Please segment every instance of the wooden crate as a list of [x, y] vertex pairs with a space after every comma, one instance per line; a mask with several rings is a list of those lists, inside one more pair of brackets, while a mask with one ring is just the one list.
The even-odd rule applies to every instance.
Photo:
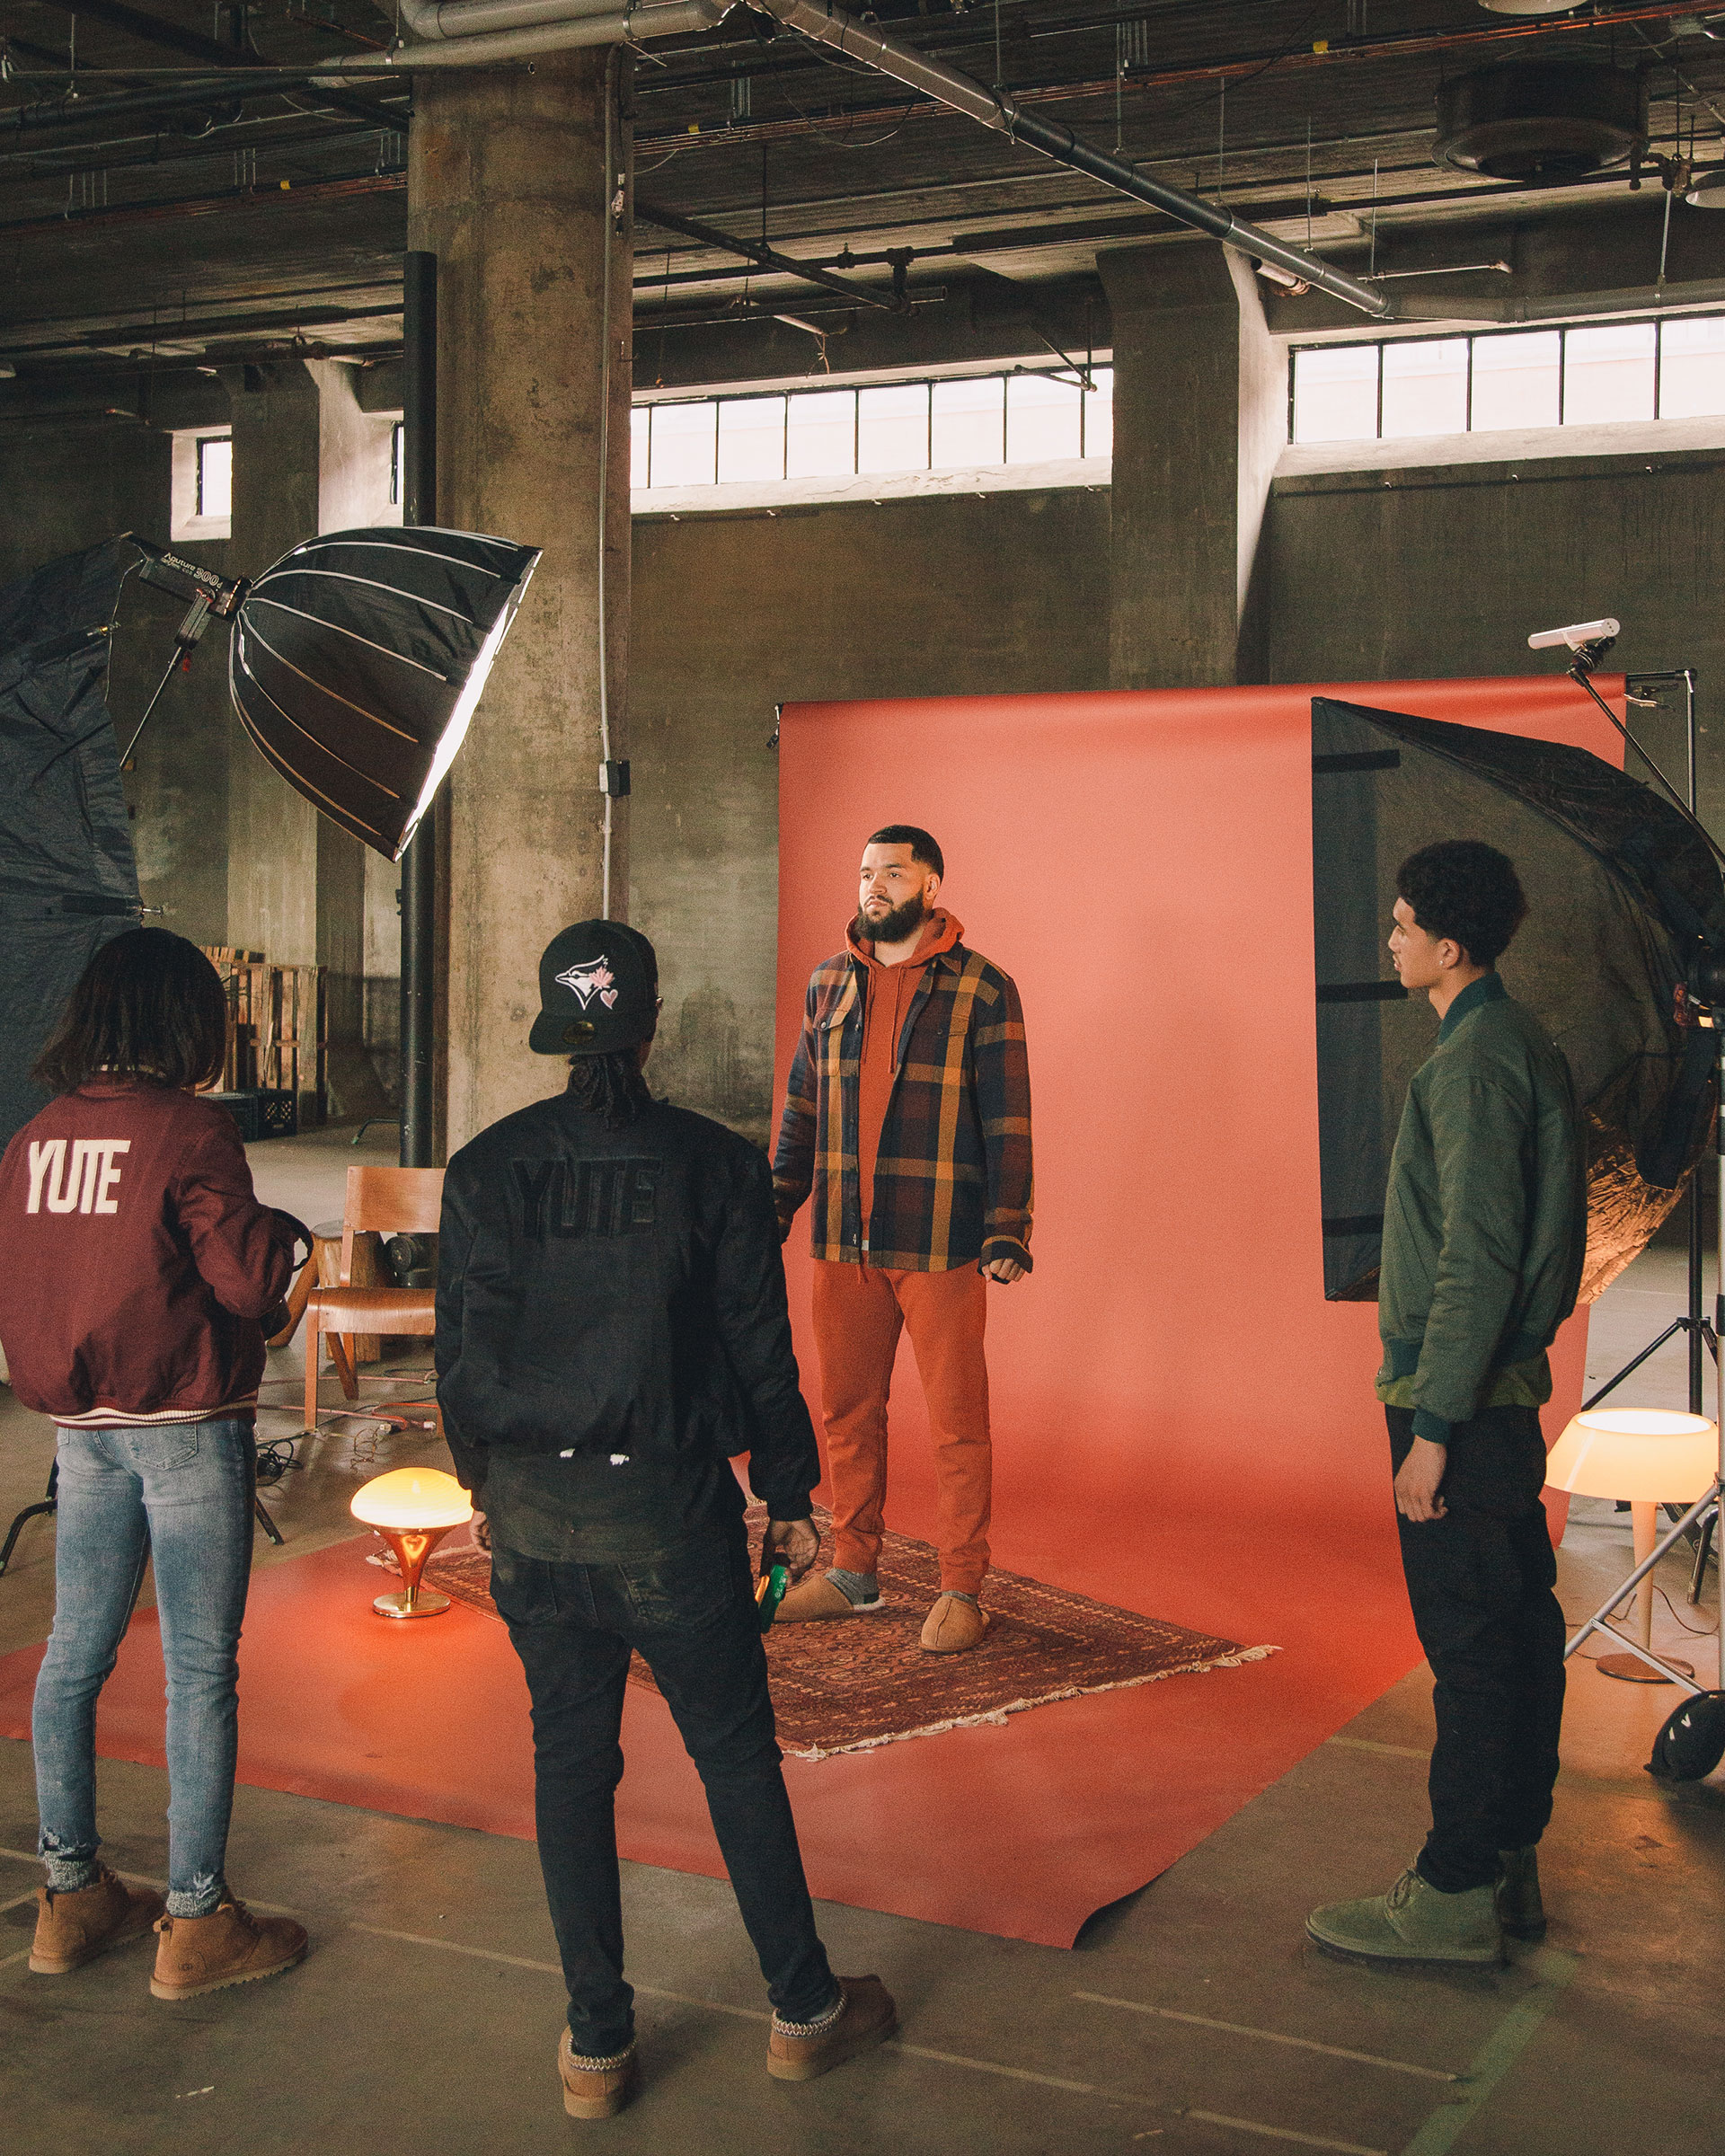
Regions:
[[323, 1124], [327, 1111], [327, 1046], [323, 967], [272, 965], [262, 953], [229, 947], [203, 947], [223, 979], [229, 1004], [228, 1037], [219, 1091], [288, 1091], [296, 1096], [301, 1128]]

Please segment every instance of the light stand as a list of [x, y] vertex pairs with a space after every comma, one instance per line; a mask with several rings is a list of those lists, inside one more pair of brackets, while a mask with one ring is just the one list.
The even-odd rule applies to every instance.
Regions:
[[[1687, 1310], [1583, 1404], [1583, 1412], [1594, 1407], [1676, 1333], [1685, 1334], [1688, 1347], [1690, 1410], [1703, 1413], [1703, 1348], [1711, 1348], [1715, 1365], [1716, 1425], [1721, 1448], [1712, 1484], [1566, 1643], [1566, 1662], [1595, 1631], [1605, 1632], [1662, 1678], [1694, 1694], [1703, 1692], [1686, 1667], [1661, 1658], [1612, 1621], [1612, 1617], [1690, 1527], [1718, 1516], [1725, 1474], [1725, 1367], [1719, 1356], [1719, 1341], [1725, 1321], [1725, 1115], [1715, 1114], [1715, 1150], [1721, 1173], [1718, 1215], [1719, 1267], [1712, 1322], [1709, 1325], [1703, 1309], [1701, 1166], [1691, 1174]], [[1587, 624], [1611, 632], [1591, 636], [1554, 632], [1573, 651], [1568, 676], [1588, 694], [1719, 859], [1725, 859], [1698, 817], [1697, 751], [1694, 668], [1632, 676], [1631, 690], [1681, 682], [1685, 693], [1686, 800], [1594, 687], [1589, 676], [1615, 641], [1615, 623]], [[1714, 1030], [1716, 1102], [1725, 1100], [1725, 965], [1704, 967], [1691, 1000], [1697, 1023]], [[1707, 1531], [1703, 1532], [1689, 1599], [1698, 1600], [1707, 1551]], [[1719, 1634], [1720, 1686], [1725, 1690], [1725, 1629]]]

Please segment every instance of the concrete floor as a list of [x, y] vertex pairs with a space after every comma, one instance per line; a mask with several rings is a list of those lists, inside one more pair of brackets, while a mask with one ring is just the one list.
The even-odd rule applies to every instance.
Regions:
[[[251, 1789], [238, 1790], [230, 1870], [242, 1894], [306, 1922], [314, 1952], [288, 1976], [170, 2008], [147, 1996], [148, 1948], [137, 1945], [62, 1980], [25, 1970], [36, 1878], [29, 1747], [0, 1743], [0, 2111], [21, 2150], [370, 2156], [416, 2144], [448, 2156], [516, 2156], [526, 2137], [714, 2156], [784, 2146], [845, 2156], [1042, 2156], [1162, 2143], [1171, 2153], [1312, 2148], [1396, 2156], [1612, 2156], [1650, 2146], [1673, 2156], [1712, 2156], [1721, 2147], [1725, 2030], [1725, 1779], [1666, 1791], [1641, 1770], [1674, 1692], [1618, 1683], [1573, 1664], [1563, 1779], [1544, 1860], [1552, 1935], [1496, 1975], [1378, 1975], [1313, 1954], [1300, 1928], [1308, 1906], [1387, 1884], [1419, 1845], [1431, 1716], [1423, 1672], [1396, 1686], [1150, 1886], [1095, 1917], [1069, 1953], [826, 1904], [821, 1926], [841, 1971], [878, 1970], [900, 2000], [901, 2040], [817, 2084], [787, 2090], [764, 2075], [765, 1999], [726, 1886], [700, 1878], [625, 1866], [625, 1910], [647, 2081], [632, 2109], [599, 2127], [563, 2120], [552, 2060], [562, 1999], [532, 1848], [521, 1842]], [[294, 1555], [349, 1532], [345, 1507], [358, 1479], [392, 1462], [437, 1456], [429, 1442], [385, 1438], [360, 1466], [348, 1437], [327, 1437], [270, 1498]], [[1650, 1251], [1597, 1306], [1590, 1361], [1601, 1377], [1659, 1329], [1683, 1294], [1681, 1254]], [[107, 1762], [101, 1772], [108, 1858], [128, 1874], [158, 1879], [165, 1860], [164, 1774]], [[261, 1188], [314, 1220], [338, 1211], [343, 1170], [356, 1157], [335, 1133], [253, 1149]], [[1565, 1609], [1584, 1615], [1629, 1565], [1627, 1515], [1579, 1503], [1560, 1558]], [[43, 1638], [51, 1616], [52, 1527], [36, 1523], [0, 1587], [0, 1649]], [[39, 1490], [49, 1457], [48, 1428], [6, 1398], [0, 1409], [0, 1520]], [[1691, 1610], [1677, 1560], [1665, 1567], [1656, 1638], [1715, 1621], [1714, 1587]], [[1632, 1382], [1630, 1402], [1684, 1404], [1681, 1351]], [[1713, 1640], [1695, 1639], [1688, 1657], [1712, 1680]], [[291, 1408], [265, 1417], [265, 1432], [298, 1427]], [[271, 1370], [289, 1398], [296, 1352]]]

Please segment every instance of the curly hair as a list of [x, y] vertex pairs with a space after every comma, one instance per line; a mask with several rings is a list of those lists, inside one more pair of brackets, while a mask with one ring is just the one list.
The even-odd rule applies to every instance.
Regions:
[[1427, 845], [1408, 857], [1396, 871], [1397, 894], [1412, 908], [1417, 925], [1435, 939], [1456, 941], [1474, 966], [1493, 967], [1526, 915], [1526, 902], [1512, 861], [1493, 847], [1474, 840], [1450, 840]]
[[642, 1074], [637, 1049], [632, 1048], [606, 1055], [571, 1057], [567, 1090], [582, 1109], [601, 1116], [610, 1130], [619, 1130], [632, 1123], [643, 1109], [652, 1105], [652, 1097]]

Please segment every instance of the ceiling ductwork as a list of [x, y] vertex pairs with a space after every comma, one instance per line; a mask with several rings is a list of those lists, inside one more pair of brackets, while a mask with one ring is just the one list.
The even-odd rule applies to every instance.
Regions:
[[1576, 61], [1510, 63], [1484, 68], [1446, 81], [1437, 93], [1437, 160], [1493, 179], [1520, 181], [1552, 181], [1583, 177], [1645, 154], [1649, 140], [1648, 90], [1644, 75], [1604, 65]]

